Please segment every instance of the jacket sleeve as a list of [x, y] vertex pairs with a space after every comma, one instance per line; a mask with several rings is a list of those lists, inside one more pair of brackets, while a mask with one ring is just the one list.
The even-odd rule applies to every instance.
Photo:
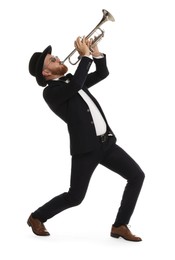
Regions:
[[49, 86], [45, 88], [43, 92], [43, 96], [46, 102], [49, 103], [57, 103], [57, 106], [63, 103], [67, 100], [69, 99], [81, 89], [82, 89], [85, 83], [88, 73], [89, 70], [93, 60], [87, 57], [83, 57], [80, 62], [76, 70], [74, 75], [71, 80], [70, 83], [66, 83], [62, 81], [52, 81], [49, 85]]
[[94, 85], [96, 84], [107, 77], [109, 75], [109, 71], [106, 63], [106, 56], [104, 53], [104, 57], [99, 59], [95, 59], [95, 58], [93, 59], [95, 64], [95, 71], [88, 74], [85, 84], [87, 88], [89, 88]]

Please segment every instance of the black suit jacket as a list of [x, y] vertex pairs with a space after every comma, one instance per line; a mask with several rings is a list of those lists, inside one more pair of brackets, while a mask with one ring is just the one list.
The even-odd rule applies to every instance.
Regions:
[[94, 97], [89, 91], [88, 88], [89, 88], [102, 80], [107, 77], [109, 73], [106, 64], [106, 57], [104, 54], [104, 58], [94, 59], [94, 62], [96, 66], [96, 70], [94, 72], [88, 73], [92, 63], [91, 59], [87, 57], [83, 57], [80, 62], [76, 70], [74, 75], [68, 74], [70, 78], [69, 84], [62, 80], [54, 81], [48, 81], [48, 85], [43, 92], [43, 96], [48, 105], [54, 113], [58, 116], [67, 124], [70, 137], [70, 152], [72, 155], [91, 151], [97, 148], [100, 144], [96, 134], [94, 123], [89, 109], [86, 103], [82, 98], [78, 92], [82, 88], [90, 98], [93, 100], [103, 116], [106, 123], [109, 131], [114, 135], [108, 124], [108, 123], [100, 105]]

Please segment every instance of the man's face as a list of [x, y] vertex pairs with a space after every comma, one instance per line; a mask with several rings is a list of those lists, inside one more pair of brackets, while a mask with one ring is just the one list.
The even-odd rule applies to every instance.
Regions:
[[60, 59], [56, 56], [50, 55], [52, 54], [47, 54], [47, 55], [44, 61], [43, 70], [47, 70], [53, 74], [51, 75], [54, 75], [63, 76], [68, 70], [67, 66], [63, 64], [62, 65]]

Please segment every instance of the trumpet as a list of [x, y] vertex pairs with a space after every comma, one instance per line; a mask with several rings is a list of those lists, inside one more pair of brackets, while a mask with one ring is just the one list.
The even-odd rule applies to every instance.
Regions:
[[[104, 30], [103, 30], [100, 28], [102, 24], [103, 24], [107, 21], [111, 21], [114, 22], [115, 20], [111, 13], [104, 9], [101, 11], [103, 12], [103, 16], [101, 20], [95, 27], [85, 38], [88, 39], [95, 33], [98, 31], [100, 31], [100, 33], [96, 36], [94, 38], [92, 42], [91, 49], [93, 49], [93, 46], [97, 44], [102, 38], [103, 36], [104, 38]], [[67, 59], [70, 63], [70, 64], [74, 65], [78, 63], [80, 59], [80, 55], [78, 58], [76, 62], [72, 62], [71, 59], [72, 55], [77, 51], [76, 48], [62, 61], [61, 60], [61, 64], [64, 64]]]

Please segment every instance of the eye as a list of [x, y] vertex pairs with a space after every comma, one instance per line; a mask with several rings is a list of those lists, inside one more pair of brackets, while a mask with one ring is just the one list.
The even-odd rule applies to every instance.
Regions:
[[55, 62], [56, 60], [56, 58], [54, 56], [52, 59], [51, 57], [51, 62]]

